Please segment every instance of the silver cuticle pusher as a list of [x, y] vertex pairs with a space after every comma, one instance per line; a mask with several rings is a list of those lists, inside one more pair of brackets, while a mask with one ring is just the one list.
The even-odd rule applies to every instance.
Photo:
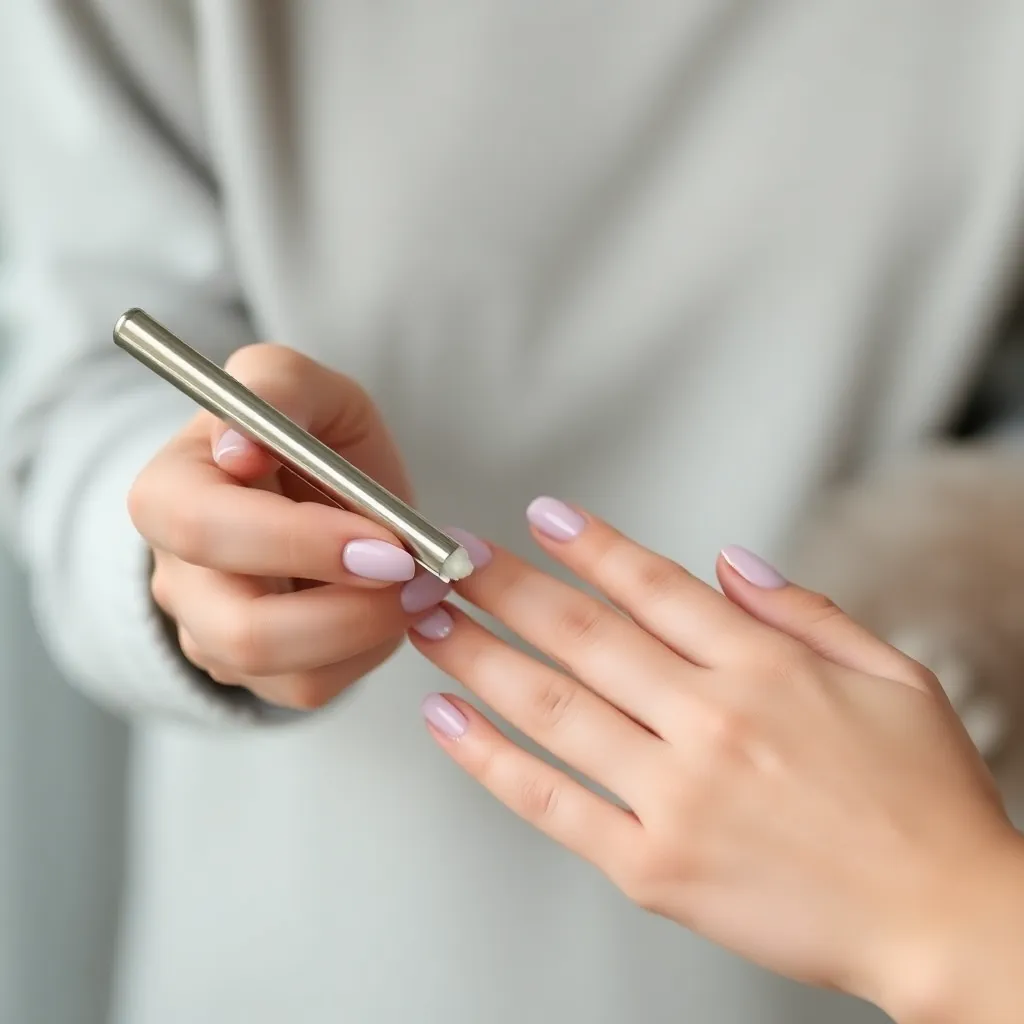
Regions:
[[465, 548], [427, 520], [419, 513], [259, 397], [217, 365], [200, 354], [139, 308], [129, 310], [119, 318], [112, 333], [116, 344], [217, 417], [228, 422], [268, 451], [285, 467], [312, 485], [333, 503], [371, 519], [393, 532], [423, 568], [445, 582], [460, 580], [472, 573], [472, 562]]

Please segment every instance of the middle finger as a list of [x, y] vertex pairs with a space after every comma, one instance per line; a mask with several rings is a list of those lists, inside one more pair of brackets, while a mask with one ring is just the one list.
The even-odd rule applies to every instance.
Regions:
[[413, 643], [429, 660], [480, 697], [511, 724], [558, 757], [630, 804], [642, 798], [652, 759], [664, 743], [586, 687], [496, 637], [485, 628], [451, 606], [443, 606], [415, 625], [412, 635]]
[[545, 573], [500, 548], [491, 548], [465, 531], [451, 531], [472, 553], [476, 571], [456, 587], [459, 593], [486, 612], [498, 619], [529, 643], [567, 668], [578, 679], [656, 734], [667, 708], [679, 705], [680, 681], [703, 671], [682, 658], [609, 605]]
[[396, 593], [389, 591], [355, 591], [343, 585], [327, 585], [285, 593], [269, 593], [255, 578], [226, 575], [179, 562], [170, 571], [164, 587], [170, 591], [174, 617], [211, 660], [236, 667], [243, 675], [258, 678], [305, 672], [342, 662], [404, 633], [413, 617], [403, 611]]

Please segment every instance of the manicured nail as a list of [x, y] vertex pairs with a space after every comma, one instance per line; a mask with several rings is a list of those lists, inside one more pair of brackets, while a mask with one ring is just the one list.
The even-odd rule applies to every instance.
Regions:
[[766, 589], [777, 589], [787, 585], [787, 581], [774, 567], [752, 552], [740, 546], [729, 546], [722, 550], [721, 555], [729, 565], [744, 579], [755, 586]]
[[442, 608], [438, 608], [412, 626], [413, 630], [426, 639], [439, 640], [446, 638], [452, 632], [454, 625], [452, 617]]
[[457, 528], [447, 528], [446, 532], [463, 546], [470, 557], [474, 569], [480, 569], [487, 565], [493, 558], [491, 549], [481, 540], [467, 531]]
[[234, 429], [227, 429], [220, 437], [214, 446], [213, 455], [215, 462], [220, 463], [222, 459], [236, 457], [243, 455], [253, 447], [253, 443]]
[[400, 600], [403, 610], [409, 614], [419, 614], [439, 604], [451, 592], [451, 587], [430, 573], [424, 571], [401, 588]]
[[465, 733], [468, 727], [468, 720], [464, 714], [441, 694], [434, 693], [427, 696], [421, 703], [421, 711], [425, 719], [438, 731], [443, 735], [451, 739], [457, 739]]
[[397, 582], [411, 580], [415, 573], [415, 562], [411, 555], [405, 550], [385, 541], [370, 539], [351, 540], [343, 549], [342, 560], [346, 569], [355, 575], [368, 579], [392, 582]]
[[541, 496], [533, 500], [528, 507], [526, 513], [528, 520], [539, 532], [556, 541], [567, 541], [579, 535], [585, 526], [585, 520], [580, 514], [554, 498]]

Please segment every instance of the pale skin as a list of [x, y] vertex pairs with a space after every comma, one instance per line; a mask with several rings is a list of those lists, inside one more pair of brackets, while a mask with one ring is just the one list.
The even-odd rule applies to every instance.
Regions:
[[[246, 688], [271, 704], [305, 710], [321, 707], [389, 657], [402, 641], [410, 624], [449, 591], [435, 578], [415, 573], [415, 563], [392, 534], [366, 519], [329, 505], [314, 490], [279, 468], [269, 455], [202, 411], [144, 468], [128, 499], [133, 522], [153, 550], [152, 594], [157, 605], [175, 622], [182, 651], [190, 661], [223, 685]], [[239, 349], [225, 365], [232, 374], [401, 497], [411, 501], [412, 492], [399, 455], [374, 405], [357, 383], [289, 349], [271, 344]]]
[[762, 586], [748, 581], [722, 557], [717, 570], [724, 595], [592, 517], [567, 508], [555, 516], [556, 526], [574, 517], [579, 535], [554, 539], [535, 528], [537, 543], [616, 604], [619, 612], [496, 548], [476, 548], [480, 567], [458, 590], [564, 668], [560, 672], [510, 647], [453, 607], [436, 610], [412, 634], [418, 650], [524, 733], [623, 801], [618, 807], [518, 747], [462, 699], [434, 694], [423, 705], [432, 730], [447, 753], [513, 811], [598, 867], [634, 901], [784, 975], [872, 1000], [902, 1024], [1008, 1024], [1019, 1019], [1024, 992], [1024, 843], [1005, 815], [995, 784], [930, 672], [858, 627], [825, 598], [786, 583], [750, 554], [734, 548], [730, 558]]
[[[595, 865], [637, 902], [779, 973], [872, 1000], [902, 1024], [1010, 1024], [1024, 999], [1024, 851], [984, 767], [931, 673], [856, 626], [824, 598], [787, 583], [739, 548], [718, 565], [722, 594], [593, 517], [550, 501], [535, 538], [545, 551], [606, 595], [617, 611], [496, 548], [467, 539], [478, 568], [458, 589], [564, 668], [559, 672], [510, 647], [442, 600], [448, 589], [415, 569], [395, 537], [363, 518], [333, 508], [208, 414], [200, 413], [146, 467], [129, 496], [133, 520], [154, 551], [153, 597], [176, 626], [184, 655], [219, 684], [245, 688], [270, 703], [303, 710], [323, 706], [386, 659], [409, 633], [418, 649], [510, 723], [623, 801], [615, 805], [517, 747], [459, 697], [434, 695], [423, 704], [432, 730], [445, 751], [511, 809]], [[244, 382], [402, 497], [412, 496], [400, 458], [372, 402], [354, 382], [280, 346], [254, 346], [236, 353], [227, 368]]]

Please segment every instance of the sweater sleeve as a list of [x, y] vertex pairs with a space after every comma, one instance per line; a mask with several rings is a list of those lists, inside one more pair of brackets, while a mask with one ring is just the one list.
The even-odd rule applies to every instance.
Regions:
[[[0, 513], [6, 533], [28, 572], [34, 611], [43, 637], [65, 673], [100, 702], [121, 710], [152, 712], [212, 723], [244, 723], [265, 714], [247, 695], [214, 685], [185, 662], [149, 595], [150, 553], [128, 518], [125, 499], [136, 474], [195, 410], [188, 401], [112, 345], [111, 328], [120, 312], [135, 304], [172, 323], [216, 360], [252, 340], [228, 264], [217, 196], [200, 154], [189, 148], [185, 92], [178, 126], [119, 62], [100, 21], [82, 13], [88, 6], [43, 2], [6, 4], [0, 12], [0, 271], [0, 313], [6, 346], [0, 366]], [[172, 38], [154, 60], [182, 58]]]

